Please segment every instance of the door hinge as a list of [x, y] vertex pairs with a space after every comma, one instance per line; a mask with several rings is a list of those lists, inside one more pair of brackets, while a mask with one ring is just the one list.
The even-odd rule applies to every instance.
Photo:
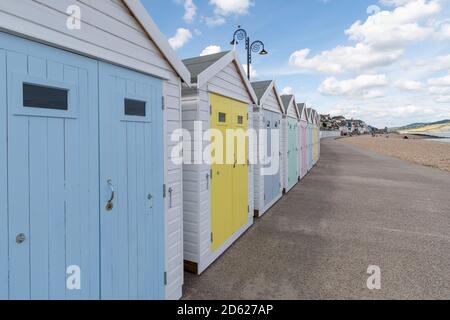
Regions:
[[167, 279], [167, 272], [164, 272], [164, 285], [167, 285], [168, 284]]
[[213, 177], [213, 171], [211, 168], [210, 173], [210, 178], [212, 181]]
[[212, 115], [212, 105], [209, 106], [210, 111], [210, 115]]
[[250, 213], [250, 206], [248, 206], [248, 213]]
[[165, 110], [165, 97], [162, 97], [162, 110]]
[[247, 113], [247, 120], [249, 120], [249, 113]]
[[163, 187], [163, 198], [166, 198], [166, 184], [164, 184]]
[[215, 242], [214, 241], [214, 237], [212, 232], [211, 234], [211, 243]]

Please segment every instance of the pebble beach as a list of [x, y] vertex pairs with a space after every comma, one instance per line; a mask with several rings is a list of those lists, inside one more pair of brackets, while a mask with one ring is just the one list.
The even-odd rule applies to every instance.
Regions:
[[450, 172], [450, 143], [437, 140], [429, 140], [419, 136], [410, 135], [387, 134], [389, 135], [379, 135], [375, 137], [369, 136], [359, 136], [342, 138], [341, 141], [367, 150], [394, 157], [404, 160]]

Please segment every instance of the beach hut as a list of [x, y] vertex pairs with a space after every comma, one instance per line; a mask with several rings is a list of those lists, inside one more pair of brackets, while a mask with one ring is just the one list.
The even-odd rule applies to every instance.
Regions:
[[308, 125], [307, 123], [307, 161], [308, 173], [313, 167], [313, 123], [312, 112], [312, 108], [307, 108], [306, 111]]
[[299, 160], [299, 139], [298, 141], [299, 133], [298, 134], [300, 117], [294, 95], [282, 95], [281, 98], [285, 111], [285, 115], [282, 121], [283, 147], [281, 152], [285, 163], [285, 168], [282, 174], [282, 185], [285, 193], [289, 192], [298, 182], [299, 174], [299, 170], [298, 166]]
[[306, 103], [300, 103], [296, 106], [298, 106], [299, 114], [301, 115], [300, 120], [299, 134], [300, 150], [299, 155], [300, 161], [300, 180], [306, 175], [308, 171], [307, 158], [307, 128], [308, 124], [306, 110]]
[[[253, 167], [249, 163], [249, 140], [244, 137], [245, 152], [238, 152], [225, 146], [232, 140], [224, 132], [236, 132], [250, 130], [253, 126], [252, 112], [258, 101], [251, 85], [247, 78], [235, 51], [231, 51], [184, 60], [185, 64], [192, 76], [192, 89], [182, 90], [182, 110], [183, 128], [193, 135], [205, 136], [209, 134], [221, 135], [224, 146], [217, 146], [220, 137], [197, 142], [185, 147], [185, 163], [183, 167], [184, 197], [184, 257], [186, 270], [200, 274], [232, 245], [253, 223], [254, 210], [253, 199]], [[209, 161], [194, 158], [199, 152], [207, 149], [210, 144]]]
[[319, 143], [318, 136], [318, 125], [317, 121], [318, 121], [317, 115], [318, 115], [317, 111], [314, 109], [312, 110], [313, 122], [313, 161], [314, 165], [317, 163], [318, 159], [318, 141]]
[[281, 173], [284, 169], [284, 163], [281, 159], [280, 155], [281, 137], [281, 122], [284, 112], [284, 108], [276, 86], [274, 81], [260, 81], [258, 82], [253, 82], [252, 85], [258, 100], [258, 107], [253, 114], [254, 124], [254, 128], [259, 134], [257, 144], [258, 142], [258, 150], [257, 154], [263, 153], [264, 157], [263, 162], [258, 161], [254, 168], [254, 190], [255, 216], [260, 217], [282, 197]]
[[320, 115], [316, 110], [316, 130], [317, 148], [317, 155], [316, 153], [317, 158], [316, 162], [320, 160], [320, 156], [321, 140], [321, 132], [320, 127], [321, 129], [320, 120]]
[[183, 281], [182, 256], [181, 166], [170, 162], [171, 149], [166, 138], [170, 130], [180, 128], [181, 84], [190, 85], [189, 73], [139, 1], [131, 0], [59, 1], [0, 1], [0, 123], [0, 260], [0, 299], [180, 299]]

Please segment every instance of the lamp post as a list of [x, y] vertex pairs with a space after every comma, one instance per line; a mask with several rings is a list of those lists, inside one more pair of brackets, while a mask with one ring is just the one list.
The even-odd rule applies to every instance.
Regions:
[[258, 40], [251, 43], [246, 31], [238, 25], [238, 29], [234, 33], [232, 42], [230, 44], [234, 46], [238, 44], [238, 40], [239, 41], [245, 40], [245, 48], [247, 51], [247, 75], [249, 80], [251, 80], [251, 69], [252, 57], [252, 53], [258, 53], [261, 55], [266, 55], [269, 53], [265, 49], [264, 43]]

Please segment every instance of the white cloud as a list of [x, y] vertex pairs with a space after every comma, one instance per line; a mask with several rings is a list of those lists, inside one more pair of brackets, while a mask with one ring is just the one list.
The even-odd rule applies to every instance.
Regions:
[[201, 21], [210, 27], [220, 26], [226, 23], [226, 17], [232, 15], [238, 16], [247, 14], [250, 8], [255, 5], [254, 0], [209, 0], [210, 5], [214, 6], [214, 15], [210, 17], [202, 17]]
[[421, 91], [424, 89], [424, 85], [421, 82], [412, 80], [399, 80], [395, 82], [395, 87], [400, 90], [405, 91], [414, 92]]
[[389, 82], [387, 76], [383, 74], [378, 75], [361, 75], [353, 79], [344, 80], [340, 81], [333, 77], [328, 78], [324, 80], [318, 89], [319, 92], [324, 95], [339, 96], [346, 96], [355, 98], [372, 99], [384, 96], [384, 92], [378, 89], [388, 86]]
[[362, 94], [360, 97], [356, 96], [356, 98], [369, 99], [374, 99], [381, 98], [385, 96], [385, 92], [381, 90], [371, 89], [362, 93]]
[[428, 84], [431, 86], [444, 87], [449, 87], [450, 89], [450, 75], [449, 75], [447, 76], [446, 76], [438, 78], [433, 78], [428, 80]]
[[209, 0], [211, 5], [215, 6], [215, 13], [221, 15], [226, 16], [235, 14], [236, 15], [240, 15], [247, 14], [250, 7], [254, 5], [254, 1], [250, 0]]
[[435, 38], [439, 40], [445, 40], [450, 39], [450, 23], [446, 23], [439, 26], [439, 27], [435, 34]]
[[212, 17], [202, 17], [202, 19], [201, 19], [207, 26], [212, 27], [224, 25], [226, 23], [226, 19], [222, 16], [216, 16]]
[[213, 45], [209, 45], [211, 46], [207, 46], [201, 53], [200, 56], [204, 56], [213, 54], [221, 52], [222, 50], [220, 46]]
[[400, 62], [400, 66], [403, 72], [414, 73], [418, 74], [414, 78], [424, 77], [428, 77], [430, 73], [439, 71], [450, 70], [450, 54], [448, 55], [444, 55], [430, 58], [412, 59], [404, 59]]
[[183, 28], [178, 28], [175, 35], [171, 38], [169, 38], [169, 43], [174, 50], [180, 49], [182, 47], [190, 40], [193, 36], [190, 30]]
[[402, 56], [409, 44], [430, 38], [434, 33], [433, 27], [421, 22], [432, 17], [440, 12], [441, 6], [438, 0], [427, 1], [423, 0], [395, 1], [384, 1], [383, 3], [398, 6], [391, 11], [381, 11], [368, 17], [365, 22], [358, 21], [345, 31], [350, 40], [358, 42], [353, 46], [338, 46], [330, 50], [324, 51], [310, 58], [310, 49], [304, 49], [294, 52], [290, 58], [290, 65], [296, 67], [300, 71], [309, 71], [336, 74], [352, 71], [363, 72], [377, 67], [390, 66]]
[[369, 124], [382, 128], [386, 126], [390, 127], [399, 126], [415, 122], [422, 121], [423, 122], [441, 120], [449, 117], [450, 113], [445, 107], [440, 107], [436, 105], [423, 104], [421, 100], [417, 103], [408, 101], [390, 101], [367, 100], [370, 102], [364, 105], [358, 101], [357, 106], [351, 101], [340, 101], [334, 105], [330, 112], [332, 116], [343, 115], [349, 118], [365, 120]]
[[392, 108], [389, 109], [390, 113], [397, 116], [402, 116], [415, 114], [419, 113], [423, 111], [421, 107], [414, 105], [403, 105], [405, 106], [400, 106]]
[[396, 7], [404, 5], [408, 3], [416, 1], [417, 0], [380, 0], [380, 3], [383, 5], [390, 6], [394, 6]]
[[[250, 66], [250, 70], [251, 78], [252, 80], [256, 78], [258, 78], [258, 74], [256, 70], [252, 67], [254, 66]], [[248, 74], [247, 65], [248, 64], [244, 64], [242, 65], [245, 71], [246, 75]]]
[[289, 86], [286, 87], [282, 89], [284, 90], [281, 91], [281, 95], [293, 95], [294, 93], [293, 88]]
[[197, 8], [193, 1], [194, 0], [186, 0], [184, 1], [184, 5], [185, 13], [183, 19], [186, 23], [192, 23], [194, 20], [197, 14]]
[[417, 0], [413, 1], [409, 1], [403, 6], [398, 7], [391, 11], [382, 11], [369, 17], [363, 24], [360, 20], [356, 22], [345, 32], [351, 40], [361, 42], [376, 47], [383, 48], [387, 47], [392, 48], [400, 48], [412, 42], [424, 40], [428, 36], [432, 34], [433, 29], [429, 27], [419, 25], [421, 21], [434, 15], [440, 12], [442, 6], [436, 1]]
[[439, 103], [449, 103], [450, 101], [450, 75], [438, 78], [432, 78], [427, 81], [429, 92], [434, 98], [435, 101]]
[[304, 49], [293, 53], [290, 58], [290, 65], [297, 67], [301, 71], [311, 71], [332, 74], [337, 74], [349, 71], [360, 71], [390, 64], [397, 60], [403, 54], [403, 50], [378, 51], [364, 44], [358, 44], [353, 47], [344, 47], [340, 46], [328, 51], [324, 51], [320, 54], [308, 59], [310, 49]]
[[319, 52], [313, 52], [309, 49], [295, 51], [290, 57], [289, 63], [292, 68], [284, 70], [288, 74], [295, 72], [305, 72], [322, 73], [327, 75], [315, 92], [309, 92], [311, 103], [319, 106], [325, 114], [333, 110], [335, 115], [342, 114], [348, 117], [359, 118], [378, 127], [403, 125], [414, 122], [439, 120], [450, 117], [450, 72], [447, 77], [436, 72], [450, 71], [450, 50], [445, 45], [450, 33], [450, 19], [448, 18], [449, 0], [379, 0], [379, 10], [373, 10], [366, 19], [353, 23], [345, 32], [348, 42]]
[[440, 56], [435, 59], [434, 58], [432, 62], [433, 64], [433, 69], [436, 71], [440, 71], [450, 69], [450, 54], [445, 56]]

